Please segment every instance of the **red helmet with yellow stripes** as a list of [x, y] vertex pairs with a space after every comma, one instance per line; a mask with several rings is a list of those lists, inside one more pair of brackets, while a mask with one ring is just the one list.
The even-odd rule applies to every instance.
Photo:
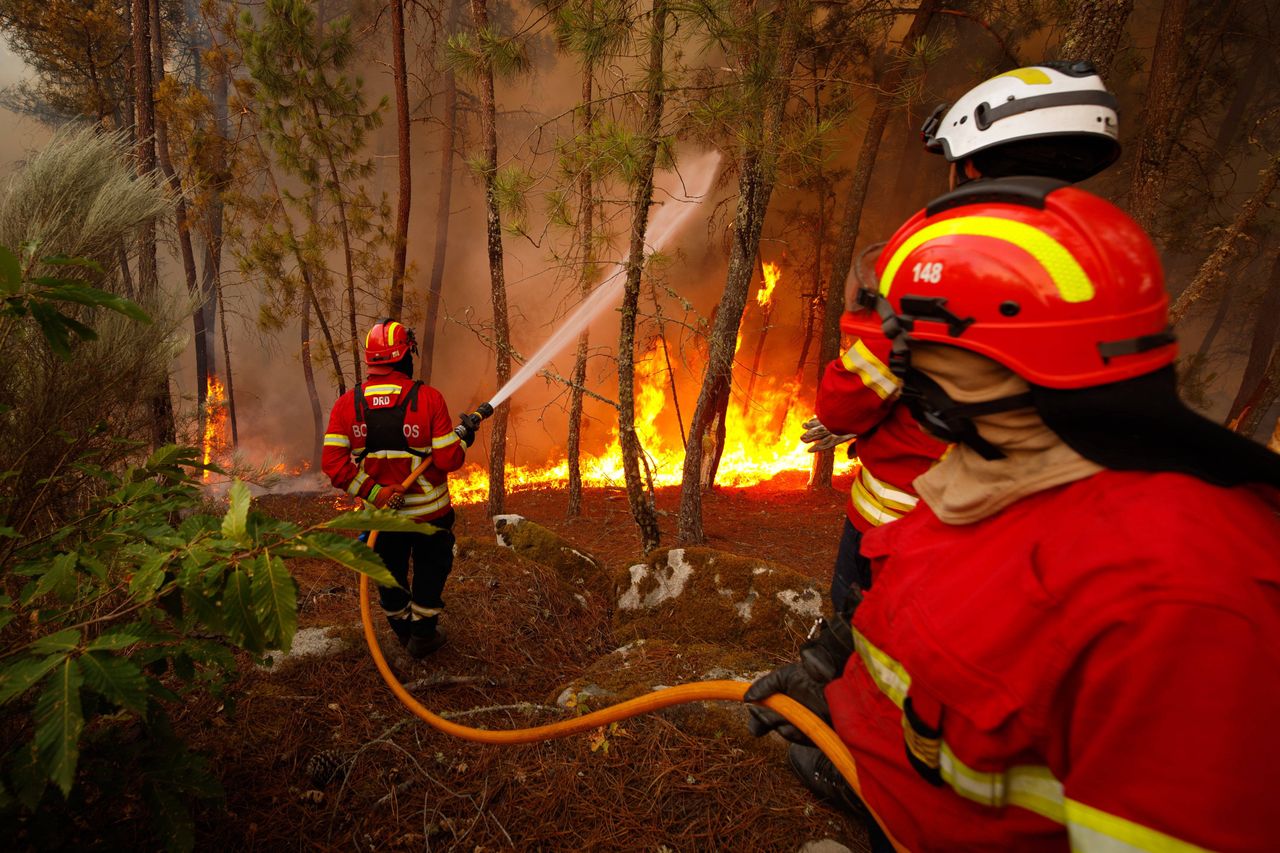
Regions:
[[1172, 363], [1177, 346], [1167, 324], [1167, 299], [1157, 252], [1142, 229], [1115, 206], [1086, 192], [1049, 179], [1011, 178], [972, 183], [937, 199], [898, 230], [879, 255], [874, 294], [863, 290], [858, 301], [869, 309], [846, 313], [842, 327], [856, 335], [878, 332], [909, 341], [928, 341], [970, 349], [1004, 364], [1032, 384], [1057, 389], [1087, 388], [1140, 376]]
[[399, 362], [407, 355], [417, 352], [416, 338], [412, 330], [401, 323], [390, 318], [386, 318], [373, 325], [365, 337], [365, 363], [372, 368], [389, 367]]

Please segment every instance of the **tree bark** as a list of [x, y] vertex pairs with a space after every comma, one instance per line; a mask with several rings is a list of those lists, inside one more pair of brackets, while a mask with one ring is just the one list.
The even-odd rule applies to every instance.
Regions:
[[1104, 81], [1108, 79], [1130, 14], [1133, 8], [1133, 0], [1077, 0], [1072, 5], [1068, 27], [1059, 45], [1058, 56], [1067, 61], [1084, 60], [1091, 61]]
[[1224, 274], [1236, 255], [1238, 243], [1245, 232], [1253, 223], [1280, 181], [1280, 155], [1275, 155], [1263, 171], [1258, 187], [1239, 212], [1215, 248], [1202, 264], [1193, 280], [1178, 296], [1169, 311], [1169, 325], [1176, 325], [1193, 305], [1205, 296]]
[[[826, 288], [818, 364], [819, 377], [827, 364], [839, 355], [840, 336], [839, 321], [843, 310], [846, 285], [860, 228], [860, 223], [885, 127], [896, 104], [896, 92], [904, 77], [907, 64], [904, 60], [910, 55], [919, 39], [923, 37], [940, 4], [939, 0], [922, 0], [897, 52], [897, 61], [888, 62], [886, 70], [880, 74], [871, 116], [863, 137], [847, 196], [847, 201], [832, 260], [830, 277]], [[815, 453], [810, 481], [810, 488], [829, 488], [832, 484], [834, 450]]]
[[[577, 341], [570, 394], [567, 452], [568, 492], [567, 518], [576, 518], [581, 514], [582, 482], [580, 466], [583, 399], [582, 389], [585, 383], [589, 337], [589, 331], [584, 329]], [[578, 180], [579, 200], [579, 247], [581, 268], [579, 278], [580, 297], [585, 298], [591, 291], [595, 272], [592, 246], [593, 230], [593, 184], [590, 165], [582, 167]], [[593, 119], [592, 98], [594, 65], [588, 56], [583, 64], [581, 127], [580, 131], [585, 144], [589, 145]], [[594, 3], [587, 2], [588, 27], [594, 20]]]
[[301, 323], [300, 327], [301, 343], [300, 351], [305, 383], [313, 421], [313, 439], [311, 455], [312, 471], [320, 471], [325, 425], [316, 385], [312, 361], [310, 333], [311, 301], [304, 297], [302, 301]]
[[646, 78], [647, 97], [642, 131], [644, 142], [637, 170], [638, 178], [632, 198], [632, 222], [621, 318], [618, 357], [619, 387], [619, 433], [628, 501], [645, 553], [660, 545], [660, 532], [654, 508], [645, 490], [641, 474], [641, 449], [635, 427], [635, 338], [641, 280], [644, 262], [644, 245], [649, 209], [652, 202], [654, 170], [664, 108], [664, 51], [666, 35], [667, 0], [654, 0], [651, 22], [650, 49]]
[[1174, 120], [1179, 111], [1178, 92], [1186, 56], [1185, 35], [1188, 0], [1166, 0], [1162, 9], [1144, 104], [1142, 127], [1129, 187], [1128, 212], [1144, 230], [1151, 231], [1156, 219], [1166, 178], [1168, 157], [1174, 132]]
[[[188, 291], [193, 297], [199, 294], [196, 265], [191, 233], [191, 226], [182, 183], [172, 163], [166, 123], [162, 115], [155, 115], [155, 138], [159, 166], [175, 199], [176, 226], [182, 264]], [[208, 337], [203, 306], [197, 303], [192, 313], [196, 369], [198, 434], [203, 434], [206, 417], [205, 407], [209, 382]], [[150, 31], [152, 51], [152, 83], [155, 90], [162, 86], [165, 76], [164, 62], [165, 54], [159, 6], [159, 0], [149, 0]]]
[[[135, 128], [137, 171], [140, 177], [149, 177], [156, 170], [154, 104], [153, 99], [149, 0], [131, 0], [132, 45], [134, 74]], [[154, 222], [148, 222], [139, 228], [139, 294], [145, 299], [154, 297], [157, 286], [156, 247], [156, 231]]]
[[410, 119], [408, 100], [405, 48], [405, 29], [404, 0], [391, 0], [391, 21], [393, 56], [393, 69], [397, 122], [399, 188], [393, 265], [388, 313], [392, 318], [400, 319], [403, 308], [408, 231], [409, 227], [412, 189], [411, 180]]
[[[441, 145], [440, 182], [437, 200], [433, 257], [420, 349], [421, 353], [420, 377], [424, 383], [431, 384], [435, 344], [446, 257], [452, 191], [457, 110], [457, 90], [455, 73], [447, 66], [444, 75], [444, 112]], [[451, 34], [458, 18], [458, 0], [448, 0], [448, 18], [446, 24], [446, 35]]]
[[[1266, 290], [1255, 314], [1255, 325], [1247, 362], [1240, 384], [1227, 416], [1227, 424], [1236, 425], [1245, 420], [1250, 408], [1256, 407], [1266, 381], [1280, 331], [1280, 251], [1278, 251], [1273, 262]], [[1253, 419], [1255, 429], [1261, 413]], [[1252, 434], [1252, 428], [1245, 434]]]
[[[354, 381], [356, 387], [362, 383], [362, 367], [359, 340], [355, 286], [353, 253], [350, 237], [350, 229], [346, 209], [346, 202], [343, 196], [343, 189], [332, 148], [326, 144], [326, 160], [332, 184], [332, 192], [339, 219], [339, 228], [342, 240], [345, 278], [348, 304], [347, 308]], [[309, 104], [316, 127], [323, 127], [320, 110], [313, 99]]]
[[[503, 251], [501, 225], [496, 186], [498, 155], [496, 131], [496, 102], [492, 60], [486, 56], [483, 60], [479, 81], [481, 132], [484, 147], [483, 162], [487, 224], [487, 251], [489, 260], [493, 314], [497, 388], [502, 388], [510, 378], [511, 370], [509, 324], [503, 264]], [[492, 418], [492, 439], [489, 463], [489, 489], [487, 509], [490, 516], [501, 513], [505, 502], [505, 458], [506, 436], [510, 405], [505, 402], [498, 406]], [[488, 28], [487, 0], [469, 0], [478, 45], [480, 33]]]
[[224, 244], [224, 207], [223, 196], [229, 169], [226, 156], [226, 148], [230, 143], [228, 104], [228, 74], [224, 59], [220, 59], [213, 73], [211, 96], [214, 130], [218, 140], [212, 165], [216, 176], [209, 188], [209, 201], [206, 212], [206, 234], [201, 282], [201, 294], [209, 345], [207, 360], [211, 370], [217, 374], [216, 346], [212, 337], [220, 314], [217, 294], [220, 286]]
[[229, 336], [225, 319], [227, 315], [223, 295], [222, 281], [220, 277], [215, 279], [216, 297], [218, 304], [218, 309], [223, 318], [221, 325], [221, 336], [224, 360], [224, 366], [225, 386], [231, 436], [231, 445], [234, 450], [238, 445], [238, 426], [233, 377], [232, 363], [230, 357]]
[[726, 285], [709, 342], [709, 355], [696, 407], [692, 416], [682, 475], [679, 538], [696, 545], [707, 541], [703, 527], [701, 481], [704, 437], [711, 423], [715, 400], [730, 386], [736, 339], [754, 270], [762, 227], [776, 178], [783, 119], [790, 90], [790, 77], [796, 60], [798, 35], [810, 6], [798, 0], [784, 0], [776, 14], [781, 18], [776, 45], [750, 45], [740, 52], [739, 63], [746, 70], [759, 63], [762, 53], [773, 52], [769, 84], [763, 86], [758, 117], [747, 117], [743, 125], [747, 136], [739, 157], [739, 192]]

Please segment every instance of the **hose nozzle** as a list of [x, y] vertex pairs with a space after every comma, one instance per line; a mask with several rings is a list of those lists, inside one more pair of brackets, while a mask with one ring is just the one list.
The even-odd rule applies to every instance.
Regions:
[[493, 415], [494, 409], [490, 403], [486, 402], [479, 405], [473, 413], [464, 413], [459, 416], [459, 423], [454, 431], [468, 448], [475, 441], [475, 434], [482, 421]]

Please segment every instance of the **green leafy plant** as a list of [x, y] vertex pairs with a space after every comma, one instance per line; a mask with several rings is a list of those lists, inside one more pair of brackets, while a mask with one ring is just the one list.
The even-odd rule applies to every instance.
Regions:
[[[268, 649], [288, 649], [297, 626], [297, 587], [286, 566], [289, 559], [310, 557], [336, 561], [385, 585], [396, 584], [374, 551], [340, 531], [417, 529], [411, 521], [377, 511], [354, 512], [305, 528], [253, 512], [248, 487], [238, 480], [230, 489], [227, 509], [220, 517], [201, 512], [200, 466], [195, 449], [166, 445], [141, 464], [117, 474], [82, 463], [79, 469], [111, 486], [80, 518], [24, 541], [11, 528], [0, 529], [0, 563], [7, 594], [0, 596], [0, 626], [5, 643], [0, 663], [0, 704], [14, 737], [0, 760], [0, 812], [12, 817], [36, 811], [43, 802], [73, 795], [86, 738], [99, 761], [140, 768], [143, 793], [161, 820], [171, 847], [189, 848], [194, 839], [183, 796], [215, 797], [218, 785], [172, 733], [166, 709], [195, 690], [221, 696], [236, 672], [235, 648], [260, 656]], [[128, 740], [132, 761], [121, 761], [108, 732], [128, 730], [137, 736]]]

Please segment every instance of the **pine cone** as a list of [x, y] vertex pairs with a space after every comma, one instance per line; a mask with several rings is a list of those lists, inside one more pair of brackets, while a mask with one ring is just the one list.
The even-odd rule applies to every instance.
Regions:
[[304, 769], [307, 774], [317, 788], [322, 788], [341, 776], [345, 776], [348, 768], [347, 757], [337, 750], [322, 750], [312, 755], [308, 760]]

